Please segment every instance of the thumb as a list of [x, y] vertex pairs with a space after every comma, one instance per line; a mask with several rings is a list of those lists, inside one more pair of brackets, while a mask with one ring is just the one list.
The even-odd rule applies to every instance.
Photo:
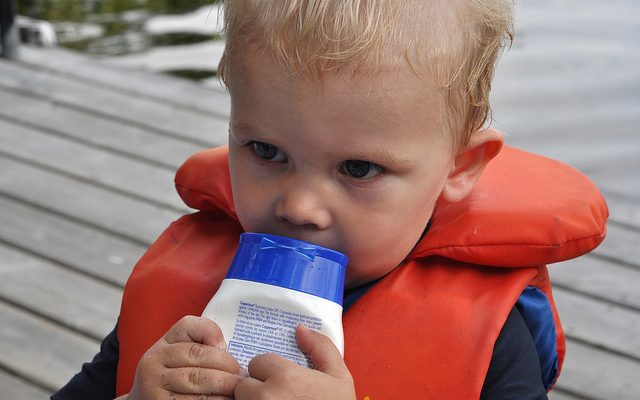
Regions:
[[338, 349], [328, 337], [320, 333], [310, 329], [301, 324], [296, 329], [296, 336], [298, 345], [301, 351], [309, 357], [313, 363], [315, 369], [335, 377], [351, 377], [349, 372]]

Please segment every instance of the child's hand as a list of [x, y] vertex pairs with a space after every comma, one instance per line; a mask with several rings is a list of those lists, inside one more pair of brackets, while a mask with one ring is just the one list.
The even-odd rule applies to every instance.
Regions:
[[169, 331], [145, 353], [138, 363], [133, 387], [126, 400], [169, 399], [197, 398], [189, 395], [208, 395], [217, 399], [232, 398], [235, 387], [241, 379], [241, 367], [233, 357], [225, 351], [226, 347], [222, 333], [217, 324], [206, 318], [188, 316], [183, 318], [171, 327]]
[[248, 368], [251, 378], [246, 378], [237, 385], [234, 394], [236, 400], [279, 399], [328, 399], [332, 400], [355, 399], [355, 392], [353, 380], [338, 350], [333, 344], [328, 337], [300, 325], [296, 331], [298, 344], [301, 350], [310, 357], [314, 364], [315, 370], [306, 368], [273, 354], [266, 354], [258, 356], [251, 360]]

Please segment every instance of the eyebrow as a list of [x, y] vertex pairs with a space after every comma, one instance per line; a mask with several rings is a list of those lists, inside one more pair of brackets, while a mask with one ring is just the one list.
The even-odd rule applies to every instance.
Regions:
[[400, 158], [394, 155], [384, 148], [380, 150], [359, 150], [353, 153], [353, 157], [350, 157], [350, 159], [357, 159], [376, 163], [385, 164], [402, 167], [410, 163], [410, 161], [404, 158]]

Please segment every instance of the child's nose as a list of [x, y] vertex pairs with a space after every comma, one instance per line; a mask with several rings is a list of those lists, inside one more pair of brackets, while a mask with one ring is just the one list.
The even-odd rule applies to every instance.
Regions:
[[285, 220], [294, 225], [303, 226], [307, 225], [319, 230], [327, 229], [331, 223], [331, 214], [327, 207], [327, 203], [324, 198], [325, 194], [321, 193], [322, 189], [315, 187], [308, 182], [301, 184], [294, 182], [291, 182], [282, 188], [281, 195], [276, 206], [276, 217]]

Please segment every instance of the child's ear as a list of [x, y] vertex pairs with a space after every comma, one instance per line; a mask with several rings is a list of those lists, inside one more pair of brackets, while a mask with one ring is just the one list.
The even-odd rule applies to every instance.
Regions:
[[441, 195], [442, 200], [451, 203], [458, 202], [467, 196], [471, 191], [480, 177], [489, 161], [497, 155], [502, 147], [504, 140], [503, 135], [498, 131], [491, 129], [486, 129], [480, 131], [474, 132], [467, 145], [462, 148], [455, 157], [453, 168], [448, 177]]

